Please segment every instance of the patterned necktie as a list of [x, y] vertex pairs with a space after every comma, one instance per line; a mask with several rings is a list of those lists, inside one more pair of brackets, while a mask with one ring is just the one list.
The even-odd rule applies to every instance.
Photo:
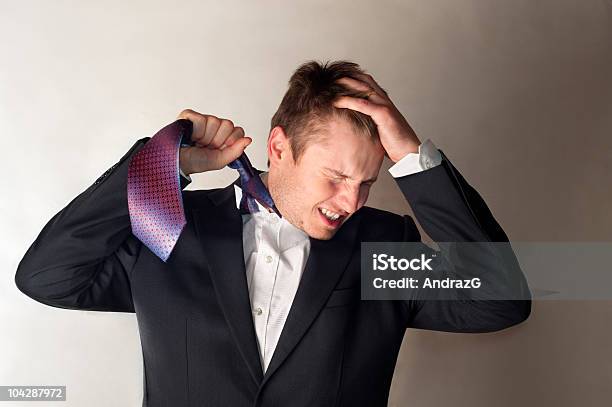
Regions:
[[[128, 209], [133, 234], [157, 256], [166, 263], [186, 223], [179, 177], [179, 150], [181, 145], [192, 145], [190, 139], [192, 124], [189, 120], [180, 119], [162, 128], [132, 158], [128, 167], [127, 187]], [[227, 165], [239, 171], [243, 193], [240, 208], [251, 213], [259, 210], [255, 198], [265, 207], [271, 209], [280, 217], [280, 213], [275, 206], [267, 189], [244, 153], [239, 158]]]
[[241, 213], [252, 213], [260, 211], [256, 201], [257, 199], [265, 208], [273, 211], [280, 217], [282, 217], [275, 205], [269, 192], [259, 175], [254, 169], [245, 153], [243, 153], [239, 158], [228, 164], [228, 167], [238, 170], [240, 175], [242, 194], [240, 205], [240, 209]]

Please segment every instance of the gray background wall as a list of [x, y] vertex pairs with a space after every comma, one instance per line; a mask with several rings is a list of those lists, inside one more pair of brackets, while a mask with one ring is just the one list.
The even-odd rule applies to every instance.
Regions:
[[[612, 240], [611, 182], [612, 160], [612, 1], [601, 0], [477, 0], [291, 2], [273, 1], [122, 2], [116, 1], [0, 1], [0, 178], [2, 191], [0, 225], [3, 234], [0, 249], [0, 385], [53, 384], [68, 385], [68, 406], [138, 406], [142, 396], [142, 362], [135, 315], [62, 310], [43, 306], [18, 293], [12, 281], [19, 260], [47, 221], [124, 154], [136, 139], [153, 134], [186, 107], [231, 119], [255, 139], [248, 152], [257, 167], [265, 168], [265, 144], [270, 119], [284, 93], [290, 73], [305, 59], [351, 59], [368, 69], [387, 91], [423, 140], [431, 137], [478, 190], [513, 241], [577, 241]], [[425, 406], [608, 405], [612, 392], [612, 302], [538, 302], [529, 321], [513, 329], [491, 334], [467, 335], [408, 330], [397, 367], [390, 399], [391, 406]], [[389, 174], [384, 171], [367, 204], [406, 214], [410, 210]], [[228, 169], [195, 177], [193, 188], [223, 186], [235, 175]]]

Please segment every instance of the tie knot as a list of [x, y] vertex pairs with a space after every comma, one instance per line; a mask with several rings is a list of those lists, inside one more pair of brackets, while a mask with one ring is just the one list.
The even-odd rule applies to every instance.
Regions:
[[252, 213], [260, 211], [257, 201], [264, 207], [273, 211], [280, 217], [280, 213], [274, 204], [273, 200], [267, 188], [244, 153], [238, 159], [228, 164], [229, 167], [238, 170], [240, 177], [241, 187], [243, 194], [240, 205], [240, 209], [241, 213]]

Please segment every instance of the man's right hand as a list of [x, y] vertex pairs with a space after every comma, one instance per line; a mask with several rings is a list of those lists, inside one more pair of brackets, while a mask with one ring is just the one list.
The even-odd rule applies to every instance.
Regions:
[[245, 137], [244, 130], [240, 127], [235, 127], [231, 120], [218, 118], [212, 115], [201, 114], [189, 109], [185, 109], [179, 114], [178, 119], [186, 119], [194, 123], [191, 138], [195, 145], [191, 147], [180, 147], [179, 162], [181, 170], [188, 175], [195, 173], [221, 169], [239, 157], [247, 146], [253, 141], [250, 137]]

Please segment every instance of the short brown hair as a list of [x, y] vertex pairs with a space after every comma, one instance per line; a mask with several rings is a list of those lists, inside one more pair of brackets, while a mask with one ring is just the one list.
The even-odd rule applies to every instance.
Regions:
[[[337, 96], [349, 96], [366, 98], [366, 93], [355, 91], [335, 81], [340, 78], [345, 76], [357, 79], [356, 74], [366, 73], [356, 63], [342, 60], [323, 64], [319, 61], [311, 60], [300, 65], [288, 81], [289, 87], [271, 121], [271, 129], [277, 126], [281, 126], [289, 139], [294, 160], [298, 162], [310, 141], [325, 127], [327, 120], [334, 116], [347, 120], [358, 133], [369, 136], [375, 143], [379, 138], [376, 124], [370, 116], [350, 109], [342, 109], [334, 107], [332, 103]], [[268, 158], [268, 168], [270, 163]]]

